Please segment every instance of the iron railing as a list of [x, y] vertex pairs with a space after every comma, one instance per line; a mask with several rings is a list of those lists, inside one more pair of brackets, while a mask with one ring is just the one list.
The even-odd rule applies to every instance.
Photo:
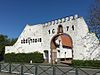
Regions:
[[18, 75], [100, 75], [100, 69], [85, 68], [75, 67], [70, 66], [62, 64], [61, 65], [55, 64], [56, 65], [50, 64], [16, 64], [12, 63], [14, 64], [10, 63], [0, 63], [0, 72], [6, 72], [12, 74], [10, 73], [14, 73]]

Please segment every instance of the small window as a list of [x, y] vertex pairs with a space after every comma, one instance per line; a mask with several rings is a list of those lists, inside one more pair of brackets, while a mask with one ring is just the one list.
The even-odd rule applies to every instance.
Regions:
[[33, 42], [34, 44], [34, 40], [33, 38]]
[[27, 38], [26, 40], [25, 40], [27, 44], [28, 42]]
[[65, 27], [67, 28], [67, 32], [69, 28], [69, 27], [70, 26]]
[[39, 37], [37, 41], [40, 42], [43, 40], [40, 38]]
[[23, 40], [21, 40], [21, 44], [23, 44]]
[[66, 52], [65, 53], [66, 55]]
[[52, 31], [53, 35], [55, 33], [55, 29], [53, 29]]
[[50, 35], [50, 30], [48, 31], [49, 33]]
[[41, 38], [38, 38], [38, 42], [41, 42]]
[[30, 39], [30, 40], [32, 44], [32, 39]]
[[40, 42], [42, 42], [42, 39], [40, 37]]
[[57, 51], [60, 53], [60, 50]]
[[26, 40], [24, 39], [22, 40], [21, 41], [22, 44], [26, 42]]
[[61, 25], [58, 26], [58, 31], [59, 33], [63, 33], [63, 26]]
[[25, 43], [25, 39], [23, 39], [23, 43]]
[[37, 39], [35, 39], [35, 42], [37, 42]]
[[74, 25], [72, 25], [72, 30], [74, 30]]

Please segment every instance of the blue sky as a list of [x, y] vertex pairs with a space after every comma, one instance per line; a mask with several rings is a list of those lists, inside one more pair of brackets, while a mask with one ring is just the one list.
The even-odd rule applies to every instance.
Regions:
[[79, 14], [79, 15], [84, 17], [86, 19], [88, 15], [91, 5], [92, 3], [93, 5], [94, 0], [0, 0], [0, 34], [4, 34], [11, 38], [13, 38], [18, 37], [23, 30], [26, 24], [33, 24], [44, 23], [48, 21], [49, 21], [63, 17], [72, 15]]

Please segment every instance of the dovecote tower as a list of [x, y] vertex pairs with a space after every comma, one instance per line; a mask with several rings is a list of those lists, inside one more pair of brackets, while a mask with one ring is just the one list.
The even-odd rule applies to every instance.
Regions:
[[89, 33], [88, 27], [86, 23], [83, 18], [84, 17], [80, 17], [77, 15], [73, 16], [71, 16], [54, 20], [43, 24], [29, 25], [27, 24], [26, 26], [18, 38], [18, 39], [14, 45], [12, 46], [6, 46], [5, 49], [5, 53], [13, 53], [11, 52], [18, 53], [28, 53], [37, 51], [43, 53], [43, 54], [45, 61], [51, 63], [51, 62], [54, 63], [57, 61], [58, 62], [63, 62], [63, 61], [76, 59], [77, 60], [100, 60], [100, 46], [99, 41], [95, 35], [95, 33]]

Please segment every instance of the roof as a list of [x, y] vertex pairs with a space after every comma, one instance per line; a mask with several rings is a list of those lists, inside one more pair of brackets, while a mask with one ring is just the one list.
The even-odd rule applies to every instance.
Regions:
[[[63, 48], [72, 48], [73, 46], [71, 37], [67, 34], [63, 33], [62, 34], [58, 34], [53, 37], [51, 41], [51, 48], [54, 49], [55, 49], [61, 45], [62, 45]], [[57, 43], [57, 41], [58, 41], [58, 42]]]

